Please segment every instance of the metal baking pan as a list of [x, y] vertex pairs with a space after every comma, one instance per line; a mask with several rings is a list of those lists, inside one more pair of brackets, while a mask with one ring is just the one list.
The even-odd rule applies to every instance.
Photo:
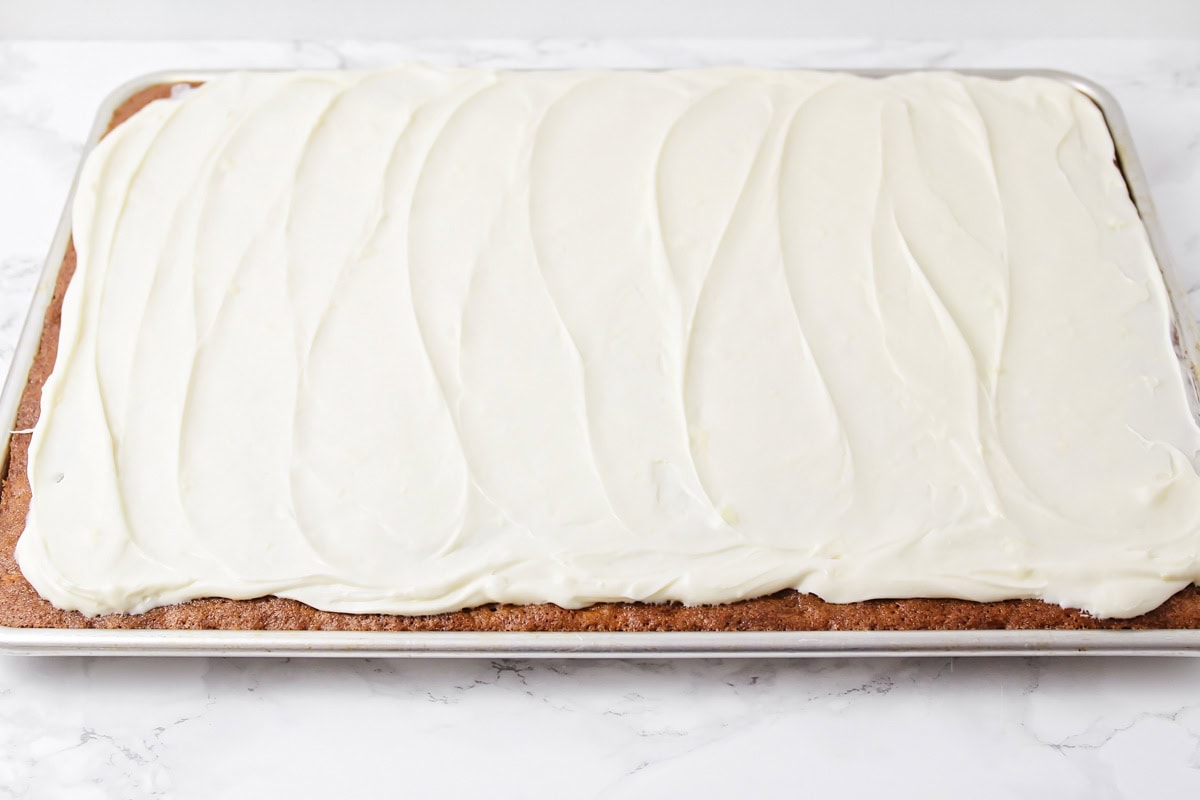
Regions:
[[[667, 632], [590, 633], [586, 632], [384, 632], [48, 629], [0, 627], [0, 654], [129, 655], [485, 657], [760, 657], [983, 655], [1200, 655], [1200, 630], [1100, 631], [1016, 630], [956, 631]], [[1200, 411], [1196, 377], [1200, 354], [1200, 338], [1174, 271], [1126, 121], [1113, 96], [1092, 82], [1074, 74], [1043, 70], [959, 70], [963, 73], [1002, 79], [1033, 75], [1060, 81], [1090, 98], [1104, 114], [1131, 197], [1141, 215], [1170, 297], [1175, 348], [1192, 389], [1193, 412]], [[39, 342], [45, 316], [70, 235], [70, 210], [74, 183], [35, 292], [0, 399], [0, 419], [10, 432]], [[116, 108], [134, 93], [155, 84], [206, 81], [217, 72], [159, 72], [146, 75], [115, 89], [100, 107], [84, 148], [84, 156], [100, 140]], [[903, 70], [840, 70], [866, 76], [883, 77]], [[7, 462], [9, 434], [0, 439], [0, 459]]]

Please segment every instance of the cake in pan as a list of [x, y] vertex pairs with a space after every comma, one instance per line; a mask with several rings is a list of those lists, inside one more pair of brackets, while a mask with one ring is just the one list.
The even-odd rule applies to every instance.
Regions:
[[1200, 479], [1194, 465], [1200, 437], [1172, 341], [1166, 289], [1119, 171], [1102, 115], [1086, 97], [1053, 80], [911, 74], [876, 80], [832, 73], [751, 70], [504, 72], [413, 67], [378, 72], [229, 74], [173, 98], [165, 85], [131, 97], [85, 165], [73, 209], [73, 234], [18, 418], [4, 489], [1, 622], [27, 626], [485, 630], [673, 630], [1195, 626], [1200, 618]]

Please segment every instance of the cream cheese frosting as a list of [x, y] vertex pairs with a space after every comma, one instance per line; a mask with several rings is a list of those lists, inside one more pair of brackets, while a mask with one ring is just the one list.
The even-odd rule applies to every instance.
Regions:
[[87, 613], [134, 612], [199, 597], [287, 596], [328, 611], [428, 614], [493, 602], [583, 605], [618, 600], [724, 603], [792, 587], [838, 603], [879, 597], [1037, 598], [1112, 618], [1140, 614], [1200, 577], [1200, 435], [1171, 339], [1167, 295], [1098, 108], [1062, 83], [1034, 78], [1005, 81], [927, 72], [874, 80], [835, 73], [751, 70], [500, 72], [409, 67], [375, 72], [228, 74], [180, 97], [154, 102], [110, 134], [87, 158], [72, 213], [78, 268], [67, 293], [57, 359], [30, 447], [31, 512], [16, 552], [24, 576], [54, 605]]

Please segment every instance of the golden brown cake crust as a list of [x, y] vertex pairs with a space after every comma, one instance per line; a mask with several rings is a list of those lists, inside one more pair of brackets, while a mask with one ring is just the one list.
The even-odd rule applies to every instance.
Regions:
[[[984, 603], [944, 599], [879, 600], [837, 605], [791, 591], [722, 606], [685, 607], [677, 604], [605, 603], [573, 611], [547, 604], [521, 606], [491, 605], [463, 611], [421, 617], [323, 612], [293, 600], [272, 597], [249, 600], [203, 599], [156, 609], [141, 615], [116, 614], [91, 618], [57, 609], [40, 597], [19, 571], [13, 553], [29, 508], [30, 494], [27, 472], [28, 433], [13, 433], [7, 473], [0, 489], [0, 625], [15, 627], [284, 630], [501, 631], [759, 631], [1041, 629], [1155, 629], [1200, 627], [1200, 588], [1193, 586], [1178, 593], [1154, 611], [1129, 620], [1096, 620], [1081, 612], [1031, 600]], [[75, 268], [75, 251], [69, 244], [45, 320], [42, 336], [19, 407], [15, 430], [30, 430], [38, 418], [41, 389], [55, 362], [63, 294]], [[115, 111], [109, 131], [143, 106], [170, 93], [170, 85], [158, 85], [136, 92]]]

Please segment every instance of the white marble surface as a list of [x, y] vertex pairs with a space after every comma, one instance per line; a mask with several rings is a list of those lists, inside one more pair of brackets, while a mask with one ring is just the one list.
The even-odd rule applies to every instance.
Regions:
[[[139, 798], [441, 796], [533, 797], [806, 796], [1138, 798], [1200, 797], [1200, 659], [1153, 659], [722, 661], [668, 662], [305, 661], [189, 659], [0, 658], [0, 797]], [[897, 43], [756, 40], [693, 42], [429, 42], [415, 44], [293, 42], [185, 43], [0, 43], [0, 368], [6, 369], [34, 282], [52, 234], [94, 109], [110, 88], [143, 72], [170, 68], [378, 66], [416, 57], [443, 63], [503, 65], [688, 65], [738, 62], [803, 66], [1050, 67], [1078, 71], [1109, 87], [1126, 109], [1174, 255], [1189, 288], [1200, 287], [1200, 49], [1195, 41], [996, 41]]]
[[811, 39], [853, 36], [916, 39], [1107, 37], [1187, 39], [1200, 35], [1200, 6], [1191, 0], [1009, 0], [964, 4], [962, 0], [687, 0], [391, 0], [193, 0], [172, 5], [170, 13], [162, 13], [162, 0], [8, 0], [0, 5], [0, 38], [21, 39], [296, 39], [329, 38], [387, 41], [435, 37], [528, 39], [554, 37], [621, 38], [673, 37], [800, 37]]

